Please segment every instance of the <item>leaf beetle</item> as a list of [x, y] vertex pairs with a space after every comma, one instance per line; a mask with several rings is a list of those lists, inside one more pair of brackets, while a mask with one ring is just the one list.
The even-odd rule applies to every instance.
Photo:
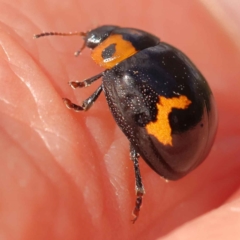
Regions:
[[112, 25], [103, 25], [87, 32], [64, 33], [52, 32], [43, 33], [33, 36], [37, 38], [52, 35], [70, 36], [75, 35], [82, 36], [84, 41], [82, 48], [74, 54], [78, 56], [85, 47], [92, 49], [91, 56], [95, 62], [106, 69], [99, 74], [81, 82], [73, 81], [69, 83], [72, 88], [78, 88], [87, 87], [102, 77], [102, 83], [89, 98], [83, 101], [82, 105], [77, 105], [64, 97], [64, 101], [67, 107], [76, 111], [88, 110], [103, 91], [112, 114], [116, 122], [130, 142], [130, 157], [133, 162], [135, 174], [136, 200], [135, 207], [133, 211], [133, 223], [137, 220], [145, 191], [142, 182], [138, 161], [140, 155], [153, 170], [166, 180], [177, 180], [183, 177], [204, 161], [212, 146], [217, 127], [217, 112], [215, 102], [210, 87], [201, 73], [185, 54], [176, 48], [166, 43], [161, 42], [159, 38], [147, 32], [137, 29], [120, 27]]

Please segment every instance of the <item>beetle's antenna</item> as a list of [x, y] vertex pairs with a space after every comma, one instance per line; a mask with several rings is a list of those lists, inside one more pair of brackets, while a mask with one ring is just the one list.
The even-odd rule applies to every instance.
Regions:
[[86, 32], [71, 32], [67, 33], [55, 32], [42, 32], [44, 33], [36, 34], [32, 37], [34, 38], [38, 38], [48, 36], [86, 36]]
[[[34, 39], [47, 36], [82, 36], [84, 37], [88, 34], [85, 32], [71, 32], [67, 33], [57, 32], [42, 32], [44, 33], [36, 34], [33, 36]], [[86, 46], [86, 42], [84, 42], [83, 46], [79, 50], [74, 53], [75, 56], [78, 56]]]
[[81, 48], [82, 49], [77, 50], [74, 54], [76, 57], [80, 55], [83, 50], [86, 46], [86, 43], [85, 40]]

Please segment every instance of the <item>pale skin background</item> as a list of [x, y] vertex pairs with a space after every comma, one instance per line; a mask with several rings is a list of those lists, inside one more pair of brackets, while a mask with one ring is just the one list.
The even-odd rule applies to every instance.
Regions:
[[[46, 0], [42, 1], [22, 0], [0, 0], [0, 106], [1, 110], [0, 125], [0, 239], [68, 240], [87, 239], [162, 239], [166, 240], [211, 239], [240, 239], [240, 194], [239, 190], [240, 176], [240, 118], [239, 95], [240, 83], [240, 32], [239, 1], [156, 0], [150, 1], [96, 1], [70, 0], [66, 1]], [[55, 37], [33, 40], [33, 34], [45, 31], [84, 31], [102, 24], [112, 24], [140, 28], [155, 34], [165, 41], [179, 48], [189, 56], [207, 78], [212, 89], [219, 109], [219, 129], [215, 143], [209, 156], [199, 168], [180, 181], [166, 183], [141, 160], [140, 165], [146, 193], [139, 220], [133, 225], [130, 221], [135, 200], [134, 189], [134, 177], [132, 163], [129, 159], [129, 143], [116, 125], [109, 111], [103, 94], [88, 112], [76, 113], [65, 108], [61, 98], [67, 97], [79, 104], [92, 93], [99, 83], [87, 89], [72, 90], [66, 83], [71, 80], [81, 80], [103, 71], [89, 58], [89, 49], [76, 59], [72, 53], [81, 47], [82, 41], [79, 37]]]

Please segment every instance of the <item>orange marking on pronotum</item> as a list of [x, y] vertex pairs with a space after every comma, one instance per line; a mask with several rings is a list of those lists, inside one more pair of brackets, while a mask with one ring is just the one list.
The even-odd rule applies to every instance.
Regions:
[[[120, 62], [136, 53], [137, 51], [134, 47], [131, 42], [123, 39], [122, 35], [121, 35], [115, 34], [117, 35], [112, 35], [110, 36], [100, 44], [93, 50], [91, 55], [93, 60], [98, 64], [103, 67], [108, 69], [113, 67], [119, 63]], [[115, 44], [115, 51], [111, 57], [103, 59], [102, 55], [103, 51], [113, 44]]]

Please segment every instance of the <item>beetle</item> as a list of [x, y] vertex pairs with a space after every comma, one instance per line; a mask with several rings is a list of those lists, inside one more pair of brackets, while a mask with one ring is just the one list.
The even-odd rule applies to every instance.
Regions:
[[133, 28], [127, 28], [110, 25], [104, 25], [86, 32], [63, 33], [53, 32], [46, 32], [33, 36], [37, 38], [52, 35], [70, 36], [75, 35], [82, 36], [84, 41], [82, 48], [74, 54], [78, 56], [85, 47], [92, 49], [91, 56], [94, 61], [106, 70], [81, 82], [77, 81], [68, 82], [72, 88], [81, 88], [89, 86], [98, 79], [102, 78], [102, 82], [95, 92], [80, 105], [74, 104], [68, 98], [63, 99], [67, 107], [76, 111], [88, 110], [103, 91], [112, 114], [117, 124], [130, 142], [130, 158], [133, 162], [135, 174], [136, 199], [132, 222], [137, 220], [145, 191], [143, 186], [138, 162], [140, 156], [158, 174], [166, 180], [177, 180], [183, 177], [202, 163], [208, 154], [213, 143], [218, 121], [216, 106], [211, 89], [203, 76], [197, 68], [184, 53], [167, 43], [163, 42], [157, 37], [147, 32]]

